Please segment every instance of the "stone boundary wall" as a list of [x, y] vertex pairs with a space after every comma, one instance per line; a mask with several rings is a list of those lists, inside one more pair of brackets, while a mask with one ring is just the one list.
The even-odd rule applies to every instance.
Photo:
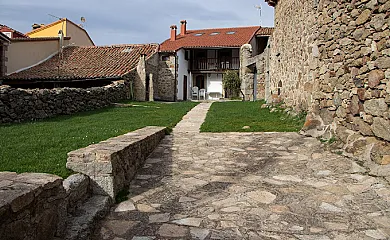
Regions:
[[102, 87], [94, 87], [85, 89], [77, 88], [65, 88], [43, 89], [28, 89], [12, 88], [8, 86], [0, 86], [0, 123], [17, 122], [31, 120], [48, 118], [57, 115], [66, 115], [78, 112], [96, 109], [104, 107], [121, 100], [129, 99], [130, 95], [130, 88], [129, 82], [122, 80], [116, 81], [109, 85]]
[[295, 0], [278, 1], [275, 7], [275, 28], [271, 50], [271, 90], [273, 95], [278, 89], [278, 82], [281, 82], [280, 90], [282, 98], [288, 106], [298, 110], [308, 110], [308, 117], [302, 132], [307, 135], [329, 139], [335, 137], [341, 141], [338, 147], [343, 148], [346, 154], [358, 159], [363, 164], [371, 169], [371, 174], [383, 176], [390, 174], [390, 42], [390, 0], [361, 0], [353, 1], [307, 0], [303, 1]]
[[317, 18], [315, 4], [316, 0], [280, 0], [275, 7], [275, 26], [270, 45], [270, 63], [269, 72], [271, 81], [269, 85], [268, 102], [273, 103], [281, 100], [296, 111], [307, 111], [311, 104], [313, 88], [316, 84], [316, 74], [315, 70], [318, 65], [318, 49], [315, 45], [315, 41], [318, 34]]
[[63, 234], [64, 228], [60, 223], [62, 222], [62, 217], [66, 216], [66, 207], [64, 203], [66, 195], [66, 192], [62, 185], [62, 178], [54, 175], [37, 173], [29, 173], [17, 174], [13, 172], [0, 172], [0, 239], [8, 240], [25, 239], [33, 239], [41, 240], [52, 239]]
[[319, 85], [314, 89], [312, 107], [304, 130], [311, 135], [319, 135], [325, 138], [335, 135], [344, 145], [344, 149], [346, 153], [361, 160], [365, 165], [371, 168], [372, 174], [379, 175], [390, 175], [390, 166], [380, 167], [375, 164], [384, 165], [390, 164], [390, 68], [390, 2], [382, 0], [347, 2], [340, 3], [324, 0], [318, 4], [318, 13], [319, 33], [317, 40], [320, 61], [316, 69]]
[[68, 153], [69, 155], [67, 166], [74, 170], [90, 174], [89, 176], [78, 173], [70, 176], [64, 180], [60, 177], [54, 175], [42, 173], [25, 173], [19, 174], [12, 172], [0, 172], [0, 240], [17, 240], [21, 239], [32, 240], [41, 240], [60, 239], [73, 240], [88, 239], [96, 221], [104, 216], [108, 211], [110, 205], [118, 192], [126, 187], [128, 187], [138, 168], [140, 168], [148, 156], [165, 136], [165, 127], [146, 127], [121, 136], [115, 137], [94, 145]]
[[89, 176], [93, 184], [93, 194], [107, 195], [114, 199], [118, 192], [128, 187], [137, 170], [141, 167], [148, 156], [165, 136], [165, 127], [154, 127], [150, 126], [117, 137], [111, 138], [105, 141], [80, 149], [68, 153], [67, 168], [71, 169]]

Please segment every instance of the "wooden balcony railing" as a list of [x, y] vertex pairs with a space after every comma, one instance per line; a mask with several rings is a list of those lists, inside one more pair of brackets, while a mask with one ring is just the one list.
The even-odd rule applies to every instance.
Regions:
[[204, 58], [194, 59], [193, 62], [192, 66], [192, 70], [238, 70], [239, 68], [239, 58], [237, 57], [233, 57], [229, 58]]

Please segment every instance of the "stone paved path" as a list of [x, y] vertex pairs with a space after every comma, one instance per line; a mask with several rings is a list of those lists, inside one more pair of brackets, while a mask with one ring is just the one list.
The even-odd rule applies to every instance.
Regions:
[[174, 130], [172, 135], [166, 137], [150, 157], [132, 184], [128, 200], [114, 207], [108, 217], [101, 222], [96, 232], [95, 239], [119, 240], [124, 239], [140, 240], [163, 239], [299, 239], [303, 240], [390, 239], [390, 186], [385, 180], [367, 175], [365, 170], [351, 160], [335, 154], [322, 150], [317, 140], [292, 133], [198, 133], [199, 127], [210, 105], [202, 103], [193, 109]]

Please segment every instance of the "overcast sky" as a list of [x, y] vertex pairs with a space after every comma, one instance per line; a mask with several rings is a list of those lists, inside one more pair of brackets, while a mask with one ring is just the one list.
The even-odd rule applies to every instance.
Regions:
[[63, 1], [55, 0], [0, 0], [0, 23], [6, 25], [24, 33], [30, 31], [32, 23], [42, 23], [47, 24], [58, 20], [48, 15], [51, 14], [63, 18], [67, 18], [78, 24], [83, 16], [86, 20], [85, 27], [96, 45], [103, 45], [133, 43], [160, 43], [169, 37], [171, 25], [175, 24], [179, 26], [182, 19], [188, 20], [188, 29], [194, 29], [228, 27], [260, 25], [260, 14], [254, 5], [262, 5], [261, 16], [262, 26], [273, 26], [273, 8], [268, 6], [263, 0], [141, 0], [70, 0]]

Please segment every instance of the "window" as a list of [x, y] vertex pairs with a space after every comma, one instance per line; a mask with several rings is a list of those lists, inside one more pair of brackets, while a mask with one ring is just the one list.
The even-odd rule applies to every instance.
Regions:
[[185, 60], [189, 60], [189, 51], [187, 50], [185, 50]]
[[127, 48], [123, 50], [122, 53], [129, 53], [133, 51], [133, 49], [131, 48]]
[[237, 33], [234, 31], [230, 31], [225, 34], [231, 35]]
[[2, 33], [8, 37], [8, 38], [12, 38], [12, 32], [4, 32]]
[[193, 35], [195, 36], [201, 36], [205, 33], [197, 33], [195, 34]]
[[169, 61], [170, 59], [170, 57], [168, 56], [162, 56], [162, 61]]
[[218, 35], [220, 33], [218, 32], [214, 32], [210, 34], [211, 36]]

